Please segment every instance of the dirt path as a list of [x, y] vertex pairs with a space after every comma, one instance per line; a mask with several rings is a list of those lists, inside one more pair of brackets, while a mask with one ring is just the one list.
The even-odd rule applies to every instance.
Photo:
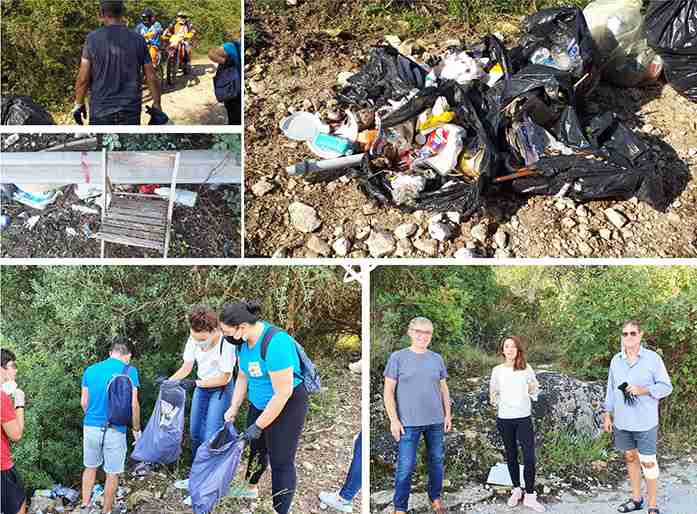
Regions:
[[[227, 124], [227, 115], [224, 105], [216, 101], [213, 85], [213, 78], [216, 72], [216, 66], [206, 58], [195, 58], [192, 63], [192, 72], [186, 76], [178, 73], [174, 86], [164, 86], [162, 96], [162, 107], [175, 125], [216, 125]], [[149, 91], [146, 88], [144, 96], [144, 108], [152, 103]], [[149, 122], [150, 117], [144, 113], [140, 121], [144, 125]]]
[[[659, 485], [658, 505], [662, 514], [694, 514], [697, 503], [697, 459], [692, 457], [682, 459], [662, 469]], [[547, 512], [554, 514], [613, 514], [617, 512], [617, 506], [627, 500], [631, 493], [630, 483], [624, 481], [618, 488], [598, 493], [594, 496], [579, 496], [568, 493], [563, 493], [558, 504], [547, 504]], [[491, 505], [479, 505], [468, 511], [472, 514], [507, 514], [512, 512], [511, 508], [502, 503]], [[520, 506], [521, 512], [533, 512]]]

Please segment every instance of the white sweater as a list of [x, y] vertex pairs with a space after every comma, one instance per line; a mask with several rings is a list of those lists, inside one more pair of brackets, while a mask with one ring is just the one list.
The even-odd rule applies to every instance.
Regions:
[[533, 383], [537, 384], [539, 390], [539, 385], [534, 372], [529, 364], [524, 370], [516, 370], [504, 364], [501, 364], [493, 368], [490, 381], [490, 393], [496, 393], [497, 416], [502, 419], [511, 419], [527, 417], [531, 415], [531, 398], [536, 401], [537, 399], [537, 391], [531, 395], [528, 391], [528, 384]]

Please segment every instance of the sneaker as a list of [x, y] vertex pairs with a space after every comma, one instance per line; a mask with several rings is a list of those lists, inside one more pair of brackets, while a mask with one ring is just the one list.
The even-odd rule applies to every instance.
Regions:
[[353, 513], [352, 501], [346, 500], [337, 493], [322, 491], [319, 495], [320, 504], [322, 508], [330, 507], [340, 512], [349, 513]]
[[189, 479], [182, 479], [184, 480], [179, 480], [175, 481], [173, 485], [177, 489], [184, 490], [188, 490], [189, 488]]
[[192, 498], [191, 496], [187, 496], [183, 501], [183, 504], [189, 506], [193, 505], [192, 504]]
[[510, 498], [509, 498], [507, 503], [509, 507], [514, 507], [518, 505], [518, 503], [522, 500], [523, 496], [523, 492], [521, 488], [517, 487], [512, 489]]
[[229, 491], [227, 496], [229, 497], [241, 499], [256, 499], [259, 497], [259, 493], [258, 488], [252, 488], [245, 484], [239, 484], [231, 487]]
[[532, 509], [537, 512], [545, 512], [546, 510], [542, 504], [538, 502], [537, 498], [537, 494], [533, 492], [534, 493], [527, 493], [524, 495], [523, 504], [525, 506]]

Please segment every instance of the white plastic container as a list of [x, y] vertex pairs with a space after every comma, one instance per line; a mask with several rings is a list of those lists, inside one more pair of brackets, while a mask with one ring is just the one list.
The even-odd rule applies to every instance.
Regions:
[[[187, 190], [179, 189], [175, 189], [175, 202], [189, 207], [194, 207], [196, 202], [197, 197], [197, 193]], [[168, 199], [170, 194], [170, 188], [166, 187], [160, 188], [155, 188], [154, 193], [164, 198]]]

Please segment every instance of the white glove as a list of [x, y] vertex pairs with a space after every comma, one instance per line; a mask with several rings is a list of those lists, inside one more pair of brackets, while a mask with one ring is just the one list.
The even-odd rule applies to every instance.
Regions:
[[25, 394], [21, 389], [17, 388], [14, 393], [13, 395], [15, 408], [24, 407], [25, 405]]

